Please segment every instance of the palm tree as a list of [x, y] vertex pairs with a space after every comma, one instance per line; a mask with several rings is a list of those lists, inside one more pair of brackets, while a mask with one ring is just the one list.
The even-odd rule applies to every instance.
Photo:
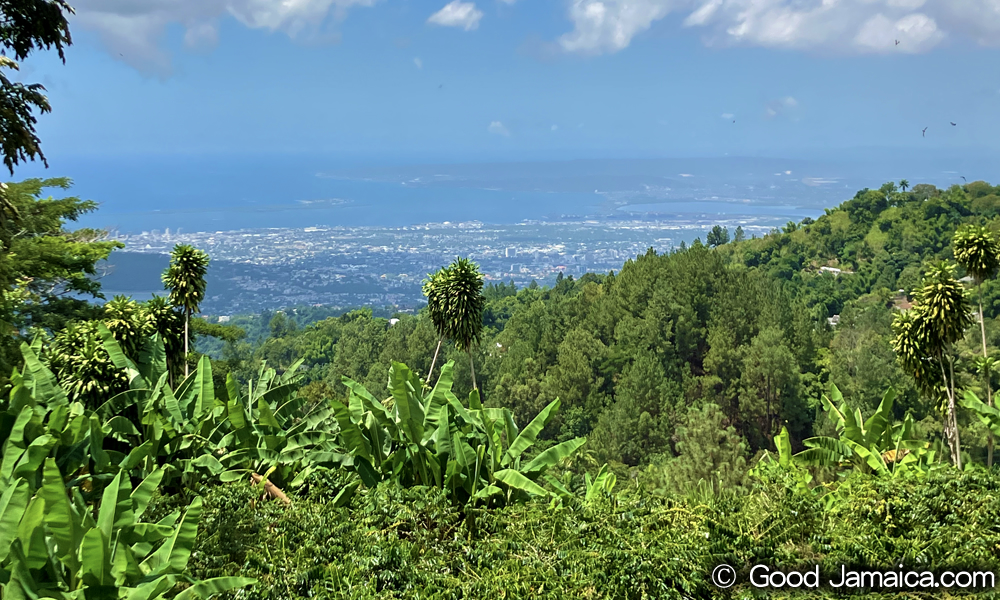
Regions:
[[[980, 329], [981, 329], [982, 352], [984, 360], [988, 357], [987, 342], [983, 309], [982, 283], [986, 280], [994, 277], [1000, 267], [1000, 244], [989, 229], [980, 225], [970, 225], [956, 231], [953, 240], [953, 248], [955, 257], [959, 263], [973, 279], [977, 290]], [[993, 437], [991, 432], [989, 439], [988, 465], [992, 466]], [[988, 378], [986, 382], [988, 406], [993, 406], [991, 386]], [[988, 370], [984, 370], [984, 374], [988, 375]]]
[[910, 186], [910, 185], [907, 179], [902, 179], [899, 183], [899, 187], [904, 193]]
[[155, 296], [143, 304], [144, 317], [151, 335], [158, 334], [163, 342], [171, 385], [176, 371], [179, 371], [180, 364], [185, 360], [181, 353], [183, 345], [182, 332], [182, 325], [183, 317], [175, 306], [170, 303], [167, 297]]
[[916, 294], [916, 301], [913, 308], [897, 316], [892, 325], [896, 335], [893, 341], [894, 349], [905, 367], [913, 372], [916, 380], [926, 392], [937, 394], [944, 390], [946, 419], [944, 430], [954, 466], [961, 468], [960, 445], [957, 418], [953, 344], [961, 339], [971, 323], [969, 304], [965, 288], [954, 277], [954, 265], [946, 262], [941, 262], [931, 266], [926, 273], [922, 287]]
[[189, 373], [189, 366], [187, 362], [187, 356], [189, 352], [189, 335], [191, 315], [199, 311], [200, 302], [204, 299], [206, 286], [205, 277], [209, 263], [209, 256], [204, 252], [186, 244], [178, 244], [173, 249], [169, 266], [161, 276], [166, 289], [170, 292], [169, 297], [171, 304], [182, 309], [184, 313], [184, 338], [185, 378]]
[[473, 360], [471, 352], [473, 346], [480, 341], [483, 324], [483, 314], [485, 299], [482, 294], [483, 280], [477, 265], [466, 258], [459, 258], [450, 265], [429, 276], [423, 284], [423, 293], [428, 299], [428, 307], [431, 319], [440, 336], [428, 376], [429, 381], [435, 364], [442, 340], [446, 338], [454, 340], [459, 350], [467, 352], [469, 356], [473, 388], [478, 389], [476, 381]]

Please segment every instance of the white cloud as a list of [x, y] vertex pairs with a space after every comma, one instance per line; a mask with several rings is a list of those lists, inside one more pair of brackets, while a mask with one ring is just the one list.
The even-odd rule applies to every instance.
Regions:
[[553, 131], [553, 132], [558, 130], [558, 125], [554, 124], [552, 124], [550, 130]]
[[774, 118], [780, 115], [794, 111], [799, 105], [798, 101], [793, 97], [787, 96], [769, 102], [765, 108], [765, 114], [767, 118]]
[[422, 69], [423, 65], [422, 60], [418, 57], [414, 57], [413, 60], [414, 65], [419, 69]]
[[473, 2], [462, 2], [459, 0], [454, 0], [446, 5], [440, 10], [429, 17], [427, 22], [442, 26], [461, 27], [468, 31], [476, 29], [483, 15], [482, 11], [478, 10]]
[[907, 52], [912, 52], [935, 46], [944, 38], [944, 34], [939, 30], [935, 21], [924, 14], [918, 13], [910, 14], [895, 22], [880, 13], [865, 22], [856, 36], [854, 41], [857, 46], [869, 48], [874, 51], [892, 47]]
[[734, 115], [730, 113], [723, 113], [720, 117], [721, 119], [726, 120], [730, 120], [734, 118]]
[[650, 27], [653, 22], [666, 16], [676, 4], [680, 4], [684, 0], [574, 0], [570, 8], [570, 17], [575, 25], [575, 30], [562, 36], [559, 41], [564, 51], [594, 54], [618, 52], [628, 46], [634, 36]]
[[247, 27], [282, 32], [295, 39], [306, 41], [336, 41], [340, 37], [328, 29], [329, 19], [340, 20], [345, 18], [349, 8], [356, 6], [373, 6], [378, 0], [141, 0], [79, 0], [73, 4], [77, 14], [71, 18], [72, 25], [96, 31], [112, 55], [141, 70], [164, 74], [170, 71], [170, 57], [160, 44], [169, 25], [179, 24], [185, 29], [184, 42], [188, 48], [202, 48], [218, 43], [218, 19], [230, 16]]
[[510, 133], [506, 126], [502, 122], [498, 121], [492, 121], [487, 128], [490, 133], [501, 135], [506, 137], [510, 135]]
[[987, 46], [1000, 46], [1000, 1], [996, 0], [573, 0], [568, 11], [574, 28], [557, 40], [564, 51], [588, 54], [614, 53], [628, 47], [634, 38], [668, 15], [677, 13], [685, 27], [700, 30], [707, 45], [739, 45], [845, 53], [917, 53], [929, 51], [949, 39], [964, 40]]

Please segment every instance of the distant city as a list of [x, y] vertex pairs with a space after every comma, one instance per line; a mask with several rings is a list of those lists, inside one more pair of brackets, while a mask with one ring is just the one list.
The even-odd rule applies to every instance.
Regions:
[[476, 221], [435, 223], [402, 227], [312, 227], [185, 233], [152, 231], [119, 236], [127, 251], [116, 253], [103, 284], [108, 293], [126, 293], [139, 297], [159, 290], [154, 279], [144, 290], [122, 258], [140, 258], [137, 253], [166, 264], [166, 255], [175, 244], [186, 243], [207, 251], [213, 260], [203, 312], [214, 315], [242, 314], [299, 305], [347, 306], [392, 306], [404, 311], [422, 305], [421, 283], [426, 275], [462, 255], [478, 262], [487, 282], [513, 282], [519, 286], [551, 283], [560, 274], [579, 276], [587, 272], [619, 271], [624, 262], [652, 248], [660, 253], [701, 236], [716, 223], [728, 227], [731, 235], [740, 226], [748, 237], [763, 234], [775, 226], [773, 217], [737, 217], [725, 219], [707, 217], [663, 220], [586, 220], [553, 222], [531, 221], [508, 225], [493, 225]]
[[[103, 178], [86, 168], [81, 193], [102, 199], [102, 208], [79, 222], [83, 226], [109, 227], [126, 246], [105, 264], [102, 285], [106, 295], [124, 294], [139, 298], [162, 292], [161, 274], [173, 245], [185, 242], [208, 252], [212, 260], [203, 312], [222, 317], [306, 305], [344, 308], [370, 306], [405, 311], [422, 306], [421, 283], [427, 275], [462, 255], [478, 262], [488, 282], [551, 285], [559, 273], [576, 276], [589, 272], [618, 271], [627, 260], [652, 248], [661, 253], [705, 235], [716, 223], [728, 228], [731, 236], [740, 225], [748, 238], [806, 217], [814, 218], [853, 195], [856, 190], [904, 176], [948, 187], [963, 172], [991, 173], [992, 165], [955, 164], [945, 171], [941, 165], [861, 160], [842, 164], [766, 158], [721, 158], [713, 159], [599, 160], [526, 163], [389, 166], [340, 171], [275, 159], [263, 163], [213, 163], [195, 160], [162, 166], [154, 178], [134, 185], [150, 192], [138, 206], [129, 187], [101, 187], [115, 180], [120, 168]], [[261, 178], [232, 177], [245, 172], [261, 173]]]

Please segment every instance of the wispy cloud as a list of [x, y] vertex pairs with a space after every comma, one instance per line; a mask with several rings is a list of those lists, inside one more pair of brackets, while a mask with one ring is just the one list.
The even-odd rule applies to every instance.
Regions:
[[560, 37], [559, 42], [564, 51], [590, 54], [613, 53], [628, 47], [634, 38], [671, 13], [681, 15], [684, 27], [700, 29], [707, 45], [738, 45], [860, 54], [865, 53], [917, 53], [929, 51], [949, 39], [965, 39], [984, 46], [1000, 46], [1000, 10], [994, 0], [704, 0], [573, 0], [568, 11], [574, 29]]
[[787, 96], [769, 102], [765, 108], [765, 116], [770, 119], [791, 112], [799, 106], [799, 102], [793, 97]]
[[442, 26], [457, 27], [461, 27], [466, 31], [470, 31], [476, 29], [483, 15], [482, 11], [478, 10], [473, 2], [462, 2], [459, 0], [454, 0], [428, 18], [428, 23]]
[[379, 0], [310, 0], [304, 1], [270, 0], [105, 0], [79, 0], [73, 3], [77, 14], [71, 18], [72, 25], [96, 31], [111, 55], [144, 72], [166, 75], [171, 72], [171, 58], [162, 44], [167, 28], [174, 24], [184, 28], [184, 43], [187, 48], [204, 48], [212, 46], [218, 42], [218, 23], [221, 18], [232, 17], [248, 28], [282, 32], [294, 39], [307, 42], [339, 42], [339, 34], [331, 28], [332, 22], [343, 21], [352, 7], [373, 5]]
[[419, 69], [422, 69], [423, 65], [423, 64], [422, 60], [418, 57], [414, 57], [413, 60], [414, 65]]
[[506, 126], [502, 122], [498, 121], [492, 121], [487, 128], [488, 132], [506, 137], [510, 136], [510, 132]]

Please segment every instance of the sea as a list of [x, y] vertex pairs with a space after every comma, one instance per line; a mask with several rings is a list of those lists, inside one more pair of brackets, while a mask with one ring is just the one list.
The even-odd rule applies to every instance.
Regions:
[[33, 177], [70, 177], [74, 182], [69, 194], [97, 201], [100, 209], [80, 218], [79, 226], [106, 228], [123, 234], [166, 230], [188, 232], [274, 228], [335, 227], [399, 227], [428, 223], [479, 221], [500, 224], [539, 220], [610, 219], [656, 219], [661, 220], [745, 216], [781, 224], [809, 216], [814, 218], [863, 189], [902, 179], [944, 187], [978, 179], [1000, 181], [998, 161], [972, 158], [922, 160], [881, 157], [859, 159], [811, 160], [766, 157], [664, 158], [478, 163], [422, 164], [418, 156], [405, 163], [382, 164], [303, 154], [266, 155], [186, 155], [98, 157], [51, 157], [48, 170], [36, 163], [19, 167], [14, 179]]

